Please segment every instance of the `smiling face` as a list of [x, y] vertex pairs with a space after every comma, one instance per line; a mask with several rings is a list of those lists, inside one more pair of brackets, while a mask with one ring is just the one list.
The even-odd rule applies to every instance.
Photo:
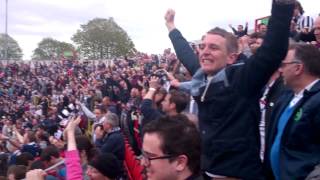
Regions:
[[165, 155], [161, 149], [162, 140], [158, 133], [147, 133], [144, 135], [143, 142], [143, 148], [144, 156], [147, 156], [142, 159], [141, 163], [146, 169], [147, 176], [149, 180], [172, 180], [177, 179], [177, 173], [175, 170], [176, 166], [176, 162], [170, 162], [168, 158], [162, 159], [156, 159], [151, 161], [151, 160], [147, 162], [145, 158], [149, 158], [160, 157]]
[[222, 69], [227, 66], [228, 55], [226, 45], [226, 39], [219, 35], [213, 34], [207, 34], [203, 39], [201, 44], [199, 44], [199, 58], [201, 67], [203, 71], [207, 74], [212, 75], [216, 73]]

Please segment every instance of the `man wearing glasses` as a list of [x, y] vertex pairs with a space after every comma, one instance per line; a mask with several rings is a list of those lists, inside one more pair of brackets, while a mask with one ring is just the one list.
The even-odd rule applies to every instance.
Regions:
[[143, 130], [143, 155], [141, 163], [145, 166], [148, 179], [157, 180], [197, 180], [201, 179], [200, 172], [200, 136], [194, 124], [188, 120], [186, 116], [182, 115], [178, 115], [176, 116], [166, 116], [156, 120], [152, 121], [145, 126]]
[[275, 107], [267, 133], [265, 157], [265, 164], [269, 173], [267, 179], [305, 179], [306, 177], [320, 161], [320, 143], [319, 139], [320, 135], [320, 83], [319, 79], [320, 75], [320, 51], [312, 45], [304, 44], [294, 44], [289, 47], [288, 54], [283, 61], [279, 70], [283, 78], [285, 85], [292, 90], [285, 93], [279, 100]]

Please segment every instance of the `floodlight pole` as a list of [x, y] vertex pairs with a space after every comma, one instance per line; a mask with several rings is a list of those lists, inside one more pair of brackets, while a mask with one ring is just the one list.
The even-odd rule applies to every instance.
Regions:
[[4, 42], [5, 40], [4, 47], [5, 45], [4, 50], [5, 50], [4, 55], [4, 59], [7, 60], [8, 60], [8, 0], [6, 0], [6, 4], [5, 15], [5, 37]]

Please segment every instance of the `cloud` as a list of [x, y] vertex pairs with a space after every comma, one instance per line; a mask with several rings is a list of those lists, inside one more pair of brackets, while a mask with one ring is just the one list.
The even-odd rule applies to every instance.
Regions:
[[[199, 39], [207, 31], [215, 26], [219, 26], [228, 29], [228, 24], [244, 24], [247, 20], [251, 28], [253, 27], [254, 19], [269, 15], [271, 8], [271, 0], [260, 0], [259, 2], [252, 0], [244, 0], [240, 1], [230, 0], [216, 1], [218, 0], [200, 0], [196, 1], [174, 0], [87, 0], [30, 0], [26, 1], [20, 0], [9, 0], [9, 34], [18, 41], [23, 50], [25, 59], [30, 59], [32, 52], [43, 37], [51, 37], [61, 41], [72, 42], [70, 39], [81, 25], [96, 17], [106, 18], [113, 17], [118, 24], [125, 30], [132, 39], [138, 50], [149, 53], [162, 53], [164, 48], [172, 47], [168, 37], [168, 33], [164, 24], [164, 14], [168, 7], [176, 10], [176, 25], [182, 32], [186, 39], [191, 40]], [[306, 12], [311, 15], [315, 15], [319, 13], [316, 7], [320, 7], [320, 1], [300, 0]], [[4, 13], [5, 5], [3, 0], [0, 3], [0, 32], [4, 32]]]

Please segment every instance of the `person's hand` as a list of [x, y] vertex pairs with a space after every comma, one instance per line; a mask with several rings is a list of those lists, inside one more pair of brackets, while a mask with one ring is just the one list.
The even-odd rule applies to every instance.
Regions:
[[176, 88], [179, 88], [180, 84], [180, 82], [176, 79], [174, 79], [170, 81], [170, 85]]
[[248, 27], [248, 22], [246, 22], [245, 26]]
[[0, 134], [0, 140], [8, 140], [9, 138], [9, 137], [2, 134]]
[[35, 170], [31, 170], [26, 173], [26, 180], [44, 180], [46, 175], [47, 175], [45, 171], [40, 169], [33, 169]]
[[81, 104], [81, 102], [77, 99], [76, 98], [75, 104], [80, 106]]
[[97, 126], [99, 127], [96, 127], [95, 132], [94, 132], [96, 136], [96, 139], [102, 139], [104, 134], [104, 131], [102, 127], [101, 126]]
[[68, 122], [68, 123], [65, 129], [66, 132], [74, 132], [76, 128], [79, 124], [81, 121], [81, 117], [79, 116], [77, 117], [76, 117]]
[[231, 28], [232, 28], [232, 25], [231, 24], [227, 25]]
[[15, 124], [14, 126], [13, 124], [12, 129], [15, 133], [16, 132], [18, 131]]
[[152, 76], [149, 82], [149, 87], [151, 88], [158, 89], [160, 87], [159, 82], [159, 78], [155, 76]]
[[174, 29], [175, 29], [174, 19], [175, 15], [175, 11], [172, 9], [168, 9], [166, 13], [165, 14], [165, 23], [167, 27], [169, 32], [173, 30]]
[[318, 43], [315, 41], [311, 41], [310, 44], [315, 45]]
[[174, 75], [170, 72], [168, 74], [167, 72], [168, 79], [171, 81], [175, 79]]

